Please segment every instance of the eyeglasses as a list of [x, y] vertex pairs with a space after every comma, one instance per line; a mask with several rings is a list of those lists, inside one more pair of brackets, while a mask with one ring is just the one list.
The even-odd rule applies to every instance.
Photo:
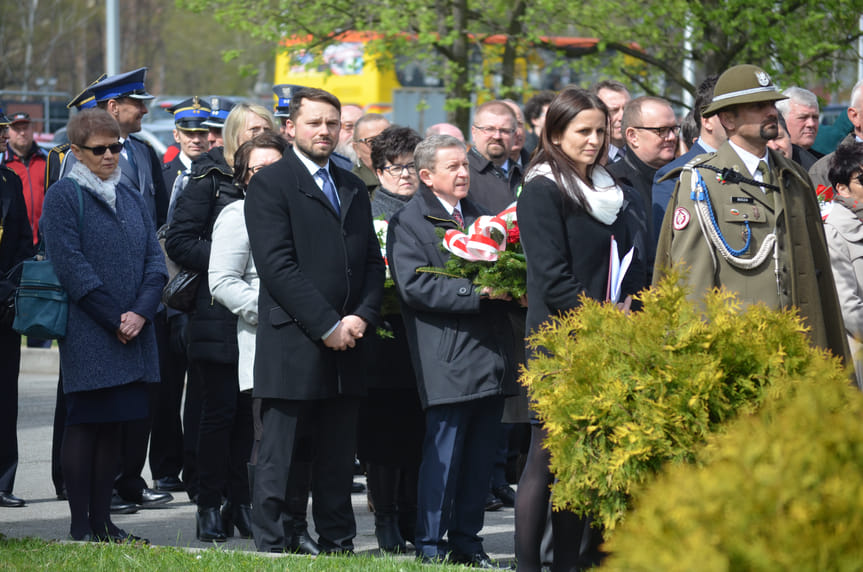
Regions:
[[389, 174], [389, 175], [394, 177], [398, 177], [402, 176], [406, 171], [408, 175], [412, 175], [416, 174], [416, 168], [415, 163], [410, 163], [402, 165], [398, 164], [393, 164], [389, 166], [381, 168]]
[[263, 164], [259, 165], [249, 166], [247, 170], [253, 175], [265, 167], [269, 165], [267, 164]]
[[853, 178], [857, 180], [858, 184], [861, 184], [859, 185], [863, 186], [863, 173], [861, 173], [857, 175], [853, 177]]
[[112, 154], [116, 155], [121, 152], [123, 148], [123, 144], [119, 142], [108, 145], [102, 145], [91, 147], [84, 145], [78, 145], [78, 147], [89, 150], [96, 156], [100, 156], [105, 154], [107, 150], [110, 150]]
[[676, 137], [680, 131], [681, 127], [678, 125], [672, 125], [674, 126], [653, 127], [637, 126], [633, 126], [634, 129], [639, 129], [651, 131], [661, 138], [666, 139], [671, 132]]
[[372, 142], [378, 137], [376, 136], [370, 136], [372, 137], [368, 137], [361, 139], [356, 140], [356, 142], [365, 144], [369, 146], [371, 146]]
[[473, 125], [473, 127], [488, 136], [492, 136], [497, 134], [504, 135], [513, 135], [517, 129], [507, 128], [501, 128], [489, 126], [483, 126]]

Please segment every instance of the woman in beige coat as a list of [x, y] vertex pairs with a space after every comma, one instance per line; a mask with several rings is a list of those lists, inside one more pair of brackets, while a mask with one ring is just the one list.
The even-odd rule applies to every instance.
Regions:
[[828, 177], [836, 194], [831, 208], [824, 221], [826, 238], [828, 243], [833, 273], [847, 336], [854, 362], [857, 384], [863, 390], [863, 219], [863, 143], [854, 142], [841, 145], [836, 151], [830, 163]]

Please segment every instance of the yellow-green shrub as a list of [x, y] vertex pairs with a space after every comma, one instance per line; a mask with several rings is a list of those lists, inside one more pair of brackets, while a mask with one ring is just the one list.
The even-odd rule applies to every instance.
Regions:
[[[630, 507], [630, 495], [668, 463], [691, 462], [705, 438], [739, 413], [755, 411], [771, 384], [780, 379], [799, 377], [827, 358], [809, 345], [797, 313], [773, 311], [759, 305], [742, 309], [738, 300], [726, 291], [713, 291], [699, 307], [689, 300], [676, 271], [642, 295], [643, 311], [626, 316], [612, 305], [584, 299], [582, 307], [552, 321], [528, 341], [532, 347], [546, 350], [528, 363], [521, 379], [528, 387], [538, 413], [547, 428], [552, 470], [557, 479], [553, 487], [554, 506], [590, 515], [612, 531]], [[838, 362], [831, 367], [840, 378], [843, 374]]]
[[635, 509], [607, 545], [612, 554], [603, 569], [627, 571], [778, 571], [847, 571], [863, 569], [863, 396], [825, 363], [820, 369], [814, 366], [804, 378], [781, 382], [758, 415], [740, 419], [729, 426], [726, 433], [714, 436], [699, 454], [699, 465], [673, 467], [638, 496]]

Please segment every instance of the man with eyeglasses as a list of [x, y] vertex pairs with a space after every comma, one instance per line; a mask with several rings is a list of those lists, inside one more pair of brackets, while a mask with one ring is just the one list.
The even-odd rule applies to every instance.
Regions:
[[355, 122], [353, 132], [353, 147], [356, 153], [357, 159], [351, 172], [357, 176], [365, 183], [371, 197], [374, 189], [380, 184], [373, 168], [371, 157], [371, 144], [375, 137], [389, 127], [390, 123], [382, 114], [369, 113], [362, 116]]
[[498, 213], [506, 209], [517, 197], [516, 191], [522, 180], [522, 169], [510, 159], [516, 129], [517, 119], [511, 108], [502, 101], [491, 101], [481, 105], [476, 109], [471, 130], [472, 147], [468, 153], [468, 158], [470, 165], [470, 199], [494, 213]]
[[724, 72], [716, 83], [711, 104], [701, 111], [704, 118], [718, 117], [729, 139], [713, 153], [699, 156], [684, 168], [665, 214], [657, 248], [654, 281], [662, 277], [672, 263], [685, 265], [689, 270], [686, 280], [691, 288], [689, 297], [697, 301], [713, 287], [723, 287], [736, 293], [744, 306], [760, 303], [775, 309], [796, 307], [809, 329], [808, 334], [813, 344], [846, 358], [849, 354], [828, 251], [817, 200], [807, 173], [796, 163], [767, 147], [767, 142], [778, 136], [778, 112], [774, 102], [785, 99], [765, 71], [753, 65], [738, 65]]
[[[634, 99], [627, 103], [623, 111], [622, 128], [626, 142], [626, 149], [623, 160], [608, 165], [607, 170], [621, 183], [629, 186], [638, 191], [643, 203], [647, 236], [653, 236], [654, 223], [651, 209], [653, 180], [657, 170], [675, 158], [680, 127], [673, 110], [668, 102], [660, 97], [643, 96]], [[648, 243], [648, 272], [652, 272], [653, 248]]]

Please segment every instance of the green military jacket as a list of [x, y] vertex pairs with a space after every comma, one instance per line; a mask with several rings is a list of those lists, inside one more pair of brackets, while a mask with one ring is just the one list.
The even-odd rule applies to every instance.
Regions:
[[[768, 150], [772, 184], [780, 190], [762, 190], [761, 186], [744, 182], [731, 182], [707, 167], [730, 168], [748, 179], [752, 178], [742, 160], [726, 141], [715, 153], [698, 156], [683, 169], [665, 214], [657, 247], [654, 281], [662, 277], [672, 264], [682, 264], [690, 269], [688, 277], [694, 299], [700, 299], [707, 290], [721, 286], [736, 292], [744, 304], [763, 303], [773, 308], [796, 306], [810, 328], [809, 335], [815, 344], [847, 359], [849, 354], [818, 204], [810, 179], [802, 168], [773, 150]], [[693, 197], [692, 181], [697, 179], [700, 174], [707, 197]]]

